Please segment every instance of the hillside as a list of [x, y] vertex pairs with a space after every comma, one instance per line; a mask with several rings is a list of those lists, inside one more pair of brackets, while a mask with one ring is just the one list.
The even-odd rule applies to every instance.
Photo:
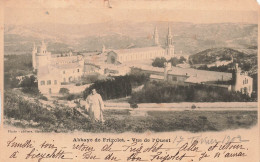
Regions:
[[177, 53], [183, 50], [183, 53], [190, 54], [196, 53], [208, 48], [228, 47], [231, 48], [251, 51], [255, 51], [257, 47], [257, 24], [228, 23], [212, 24], [197, 24], [181, 22], [166, 22], [162, 21], [150, 22], [130, 22], [121, 21], [117, 22], [110, 22], [91, 24], [74, 25], [64, 24], [30, 24], [22, 26], [12, 25], [5, 25], [4, 35], [5, 39], [5, 54], [15, 54], [30, 53], [34, 42], [39, 43], [43, 38], [48, 42], [49, 50], [53, 52], [58, 51], [66, 51], [70, 49], [77, 51], [91, 51], [100, 50], [103, 44], [108, 48], [125, 48], [131, 44], [140, 47], [150, 46], [152, 43], [152, 38], [154, 27], [157, 25], [160, 43], [164, 45], [167, 32], [168, 24], [171, 26], [175, 48]]
[[194, 54], [189, 57], [189, 61], [193, 66], [197, 67], [214, 63], [217, 61], [222, 61], [226, 60], [227, 61], [231, 60], [231, 57], [233, 57], [234, 63], [238, 63], [242, 70], [244, 71], [248, 71], [250, 76], [257, 74], [257, 53], [251, 54], [247, 54], [243, 52], [229, 48], [210, 48], [212, 49], [207, 49], [198, 53]]

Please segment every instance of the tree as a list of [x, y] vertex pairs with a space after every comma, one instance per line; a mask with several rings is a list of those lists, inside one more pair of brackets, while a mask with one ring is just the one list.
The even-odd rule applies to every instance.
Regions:
[[180, 63], [179, 62], [178, 58], [174, 57], [173, 57], [167, 62], [169, 62], [173, 65], [171, 66], [175, 66]]
[[187, 61], [187, 59], [182, 56], [181, 56], [179, 60], [179, 63], [183, 63]]
[[59, 93], [64, 95], [65, 94], [69, 94], [69, 89], [65, 88], [60, 88], [60, 89]]
[[152, 66], [157, 67], [164, 67], [164, 63], [168, 61], [163, 57], [159, 58], [160, 57], [157, 57], [153, 60], [152, 65]]

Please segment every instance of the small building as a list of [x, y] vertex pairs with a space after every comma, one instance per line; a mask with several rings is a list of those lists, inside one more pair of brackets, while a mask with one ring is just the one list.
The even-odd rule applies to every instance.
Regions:
[[38, 87], [39, 91], [43, 94], [48, 94], [59, 93], [61, 83], [67, 83], [75, 81], [80, 80], [84, 73], [84, 60], [82, 56], [80, 55], [75, 55], [71, 52], [65, 55], [51, 55], [51, 53], [47, 51], [47, 48], [44, 42], [45, 41], [42, 41], [42, 45], [38, 48], [34, 47], [32, 53], [33, 70], [37, 73], [38, 85]]

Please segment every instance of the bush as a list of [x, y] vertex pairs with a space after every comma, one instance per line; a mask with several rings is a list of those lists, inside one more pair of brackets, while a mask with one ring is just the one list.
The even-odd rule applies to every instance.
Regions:
[[33, 95], [39, 95], [38, 84], [34, 75], [29, 76], [31, 77], [25, 76], [25, 77], [22, 81], [20, 85], [21, 88], [22, 86], [22, 92], [27, 93]]
[[130, 103], [130, 107], [133, 108], [138, 108], [138, 107], [137, 103]]
[[74, 94], [70, 94], [66, 97], [68, 98], [66, 99], [70, 101], [75, 99], [75, 95]]
[[65, 94], [69, 94], [69, 89], [65, 88], [60, 88], [59, 93], [64, 95]]
[[164, 63], [168, 61], [163, 57], [159, 58], [160, 57], [157, 57], [153, 60], [152, 65], [152, 66], [157, 67], [164, 67]]
[[182, 85], [174, 85], [164, 82], [152, 82], [145, 84], [145, 85], [142, 90], [137, 92], [133, 93], [129, 101], [129, 103], [160, 103], [183, 102], [248, 102], [253, 100], [247, 95], [243, 94], [239, 92], [231, 92], [224, 88], [223, 88], [204, 85], [197, 84], [199, 85], [192, 85], [186, 86]]
[[39, 99], [41, 99], [47, 101], [48, 101], [48, 98], [47, 97], [42, 95], [42, 97], [41, 95]]

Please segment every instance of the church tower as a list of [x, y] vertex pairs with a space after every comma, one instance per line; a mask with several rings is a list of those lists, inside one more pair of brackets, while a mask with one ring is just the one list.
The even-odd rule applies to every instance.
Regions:
[[155, 46], [159, 46], [160, 45], [159, 42], [159, 37], [157, 27], [156, 25], [154, 32], [153, 38], [154, 40], [154, 44]]
[[36, 60], [36, 69], [40, 68], [38, 67], [42, 67], [48, 65], [49, 65], [51, 57], [51, 53], [47, 51], [47, 49], [46, 45], [44, 41], [42, 41], [42, 45], [37, 49]]
[[166, 39], [166, 55], [170, 56], [174, 56], [174, 51], [173, 38], [171, 32], [170, 26], [168, 26], [168, 31]]

